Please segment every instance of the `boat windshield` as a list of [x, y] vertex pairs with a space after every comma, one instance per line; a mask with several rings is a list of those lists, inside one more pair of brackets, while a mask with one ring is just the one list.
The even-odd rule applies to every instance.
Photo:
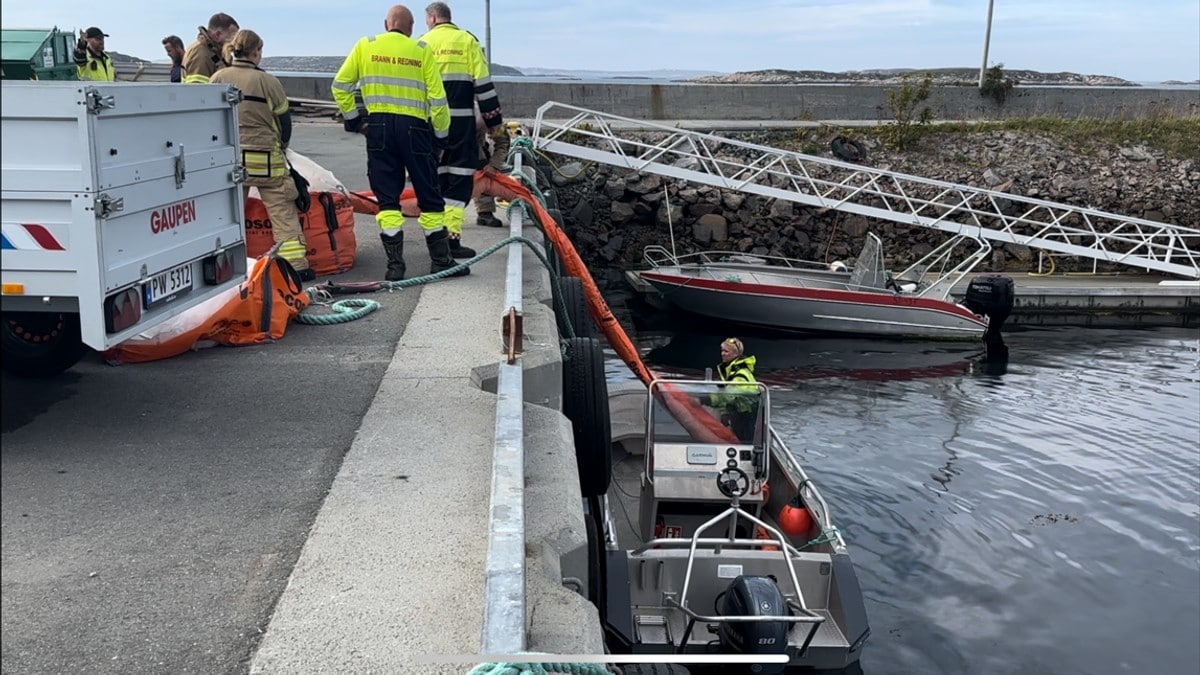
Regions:
[[857, 259], [851, 274], [850, 284], [851, 288], [866, 289], [881, 289], [886, 287], [886, 270], [881, 241], [874, 233], [868, 233], [865, 243]]
[[734, 442], [762, 446], [766, 437], [766, 388], [760, 383], [737, 384], [716, 382], [676, 382], [654, 386], [648, 420], [654, 443], [716, 444]]

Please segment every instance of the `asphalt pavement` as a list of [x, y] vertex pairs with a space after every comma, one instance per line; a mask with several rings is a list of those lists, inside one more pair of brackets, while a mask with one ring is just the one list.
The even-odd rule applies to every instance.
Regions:
[[[3, 673], [245, 673], [335, 475], [374, 397], [423, 289], [419, 287], [375, 296], [384, 308], [358, 321], [332, 326], [292, 325], [278, 343], [236, 348], [212, 347], [158, 362], [112, 367], [94, 354], [55, 380], [32, 381], [3, 376], [0, 457], [2, 536], [2, 668]], [[329, 123], [298, 122], [292, 147], [330, 170], [351, 190], [368, 189], [363, 139]], [[381, 279], [384, 261], [373, 217], [357, 216], [358, 246], [357, 266], [338, 280]], [[406, 227], [410, 273], [424, 273], [427, 259], [417, 226]]]

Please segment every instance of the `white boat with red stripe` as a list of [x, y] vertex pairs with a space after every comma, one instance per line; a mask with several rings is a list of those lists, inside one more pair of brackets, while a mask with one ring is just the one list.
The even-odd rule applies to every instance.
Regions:
[[885, 268], [880, 238], [869, 232], [864, 248], [852, 267], [767, 256], [752, 256], [709, 251], [676, 257], [659, 245], [646, 248], [644, 258], [651, 268], [639, 273], [665, 300], [687, 312], [726, 321], [781, 330], [911, 339], [975, 340], [998, 331], [1013, 306], [1012, 279], [997, 276], [979, 277], [972, 281], [962, 305], [951, 298], [950, 291], [991, 253], [988, 242], [958, 234], [895, 276]]

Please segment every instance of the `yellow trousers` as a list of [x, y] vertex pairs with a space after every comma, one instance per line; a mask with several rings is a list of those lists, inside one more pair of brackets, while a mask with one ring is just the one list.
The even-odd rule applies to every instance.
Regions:
[[306, 245], [295, 201], [299, 196], [291, 175], [273, 178], [259, 177], [247, 178], [244, 184], [244, 196], [248, 196], [250, 186], [256, 187], [271, 222], [272, 233], [278, 248], [278, 254], [290, 263], [296, 271], [302, 271], [309, 268]]

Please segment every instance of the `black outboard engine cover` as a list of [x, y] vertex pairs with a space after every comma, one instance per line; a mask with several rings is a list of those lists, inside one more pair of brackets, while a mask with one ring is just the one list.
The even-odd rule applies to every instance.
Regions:
[[1015, 293], [1013, 280], [1008, 277], [996, 275], [974, 277], [969, 284], [963, 302], [966, 307], [975, 313], [989, 317], [987, 335], [997, 335], [1013, 309]]
[[[790, 614], [784, 597], [774, 579], [764, 576], [741, 575], [734, 579], [718, 599], [717, 614], [724, 616], [786, 616]], [[733, 622], [720, 622], [718, 632], [722, 648], [732, 653], [757, 654], [781, 654], [787, 651], [790, 623], [780, 621], [758, 622]], [[786, 664], [755, 664], [750, 667], [750, 672], [765, 675], [771, 675], [782, 672]]]

